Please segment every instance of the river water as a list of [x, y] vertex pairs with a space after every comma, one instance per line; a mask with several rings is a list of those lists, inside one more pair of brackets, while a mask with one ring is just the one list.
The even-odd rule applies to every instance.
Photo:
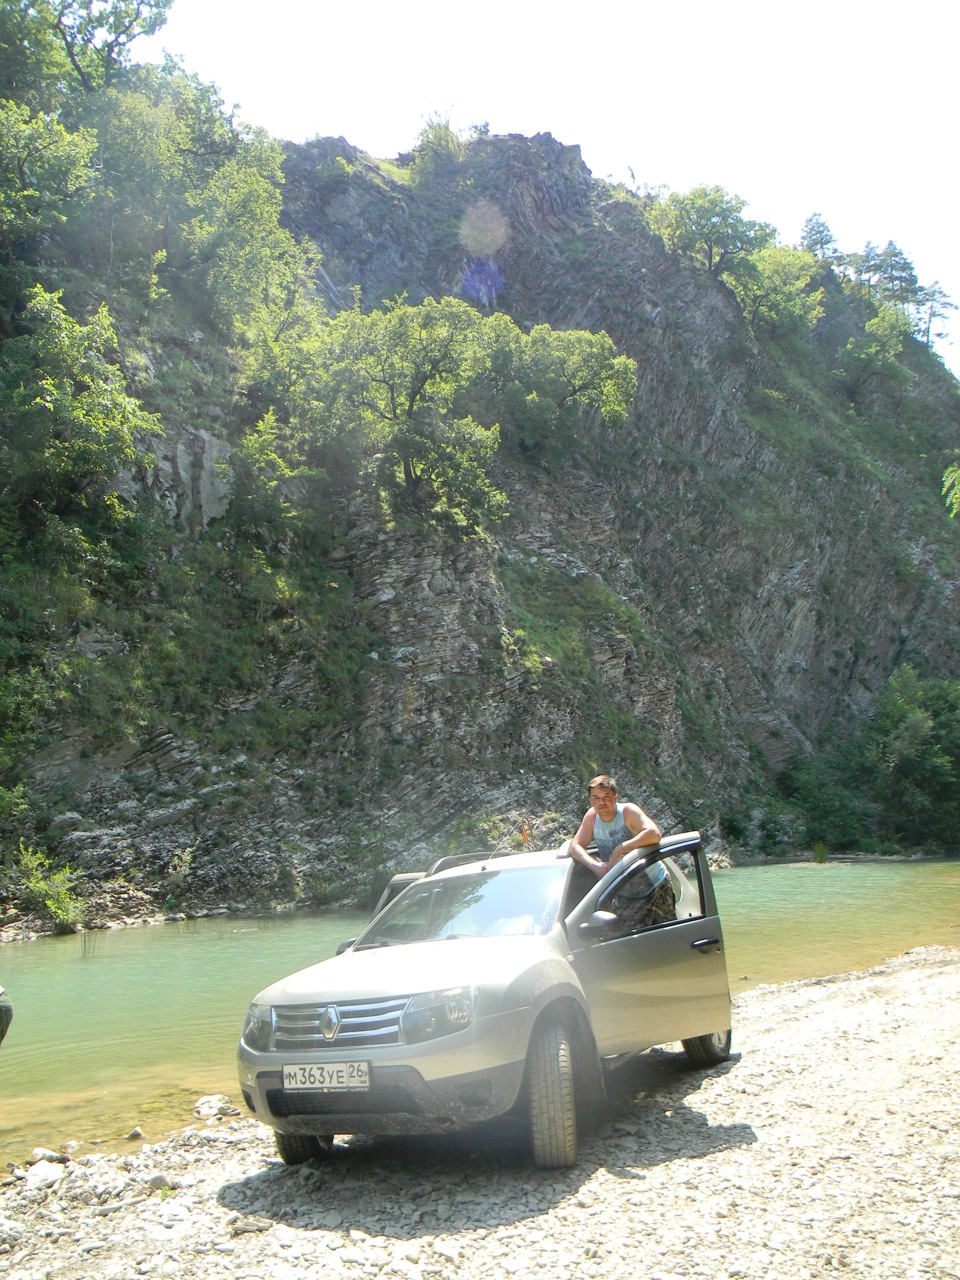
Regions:
[[[37, 1144], [58, 1149], [67, 1139], [82, 1143], [81, 1150], [138, 1150], [142, 1140], [125, 1138], [137, 1126], [149, 1142], [191, 1123], [191, 1110], [199, 1095], [221, 1092], [238, 1099], [233, 1053], [243, 1016], [251, 997], [271, 981], [332, 954], [340, 941], [356, 934], [369, 917], [361, 912], [283, 914], [258, 919], [223, 917], [54, 938], [0, 947], [0, 980], [14, 998], [15, 1018], [0, 1055], [0, 1164], [24, 1158]], [[960, 862], [893, 862], [885, 861], [743, 867], [715, 874], [733, 994], [755, 986], [872, 967], [917, 945], [960, 945]]]

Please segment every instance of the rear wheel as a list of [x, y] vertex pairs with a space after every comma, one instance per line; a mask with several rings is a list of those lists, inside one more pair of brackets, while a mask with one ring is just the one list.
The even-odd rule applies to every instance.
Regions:
[[528, 1054], [528, 1095], [533, 1158], [536, 1165], [542, 1168], [570, 1167], [575, 1164], [577, 1155], [577, 1139], [574, 1076], [571, 1048], [565, 1029], [558, 1022], [541, 1023], [535, 1030]]
[[696, 1066], [703, 1067], [717, 1065], [729, 1059], [731, 1048], [731, 1029], [725, 1030], [681, 1041], [689, 1060]]
[[333, 1135], [316, 1135], [290, 1134], [275, 1130], [275, 1140], [278, 1153], [284, 1164], [297, 1165], [312, 1159], [323, 1159], [329, 1155], [333, 1139]]

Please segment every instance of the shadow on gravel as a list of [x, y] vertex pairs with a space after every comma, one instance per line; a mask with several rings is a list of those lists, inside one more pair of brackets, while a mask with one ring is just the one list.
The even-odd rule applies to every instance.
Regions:
[[694, 1160], [728, 1148], [751, 1145], [758, 1139], [750, 1124], [711, 1125], [707, 1116], [684, 1102], [687, 1095], [698, 1090], [705, 1076], [722, 1076], [735, 1069], [740, 1055], [734, 1055], [729, 1062], [704, 1070], [691, 1070], [684, 1054], [655, 1049], [636, 1057], [608, 1077], [605, 1122], [583, 1154], [596, 1155], [596, 1164], [619, 1176], [638, 1177], [637, 1170], [659, 1166], [677, 1159]]
[[690, 1070], [684, 1055], [654, 1049], [617, 1070], [608, 1081], [608, 1101], [583, 1127], [578, 1165], [573, 1169], [539, 1170], [531, 1165], [527, 1127], [517, 1120], [501, 1120], [463, 1134], [432, 1137], [347, 1138], [336, 1141], [329, 1158], [292, 1168], [274, 1160], [262, 1171], [220, 1187], [219, 1204], [267, 1227], [278, 1221], [302, 1230], [357, 1231], [398, 1240], [481, 1228], [492, 1229], [527, 1219], [580, 1192], [596, 1171], [602, 1168], [615, 1177], [644, 1179], [646, 1170], [678, 1159], [695, 1160], [727, 1148], [751, 1144], [757, 1139], [750, 1125], [711, 1125], [705, 1115], [684, 1103], [685, 1096], [699, 1089], [704, 1077], [734, 1070], [737, 1059], [708, 1071]]

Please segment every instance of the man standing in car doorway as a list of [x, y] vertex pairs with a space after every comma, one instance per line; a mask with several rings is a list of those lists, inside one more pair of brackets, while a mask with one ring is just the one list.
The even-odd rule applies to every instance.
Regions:
[[[639, 848], [658, 845], [662, 835], [660, 828], [639, 806], [631, 802], [619, 802], [616, 779], [609, 775], [599, 775], [588, 782], [588, 797], [591, 806], [584, 815], [580, 826], [569, 847], [570, 856], [588, 867], [600, 879], [628, 853]], [[635, 886], [631, 906], [636, 908], [638, 926], [642, 917], [642, 927], [675, 918], [675, 895], [666, 869], [660, 861], [645, 869], [641, 878], [645, 883]], [[596, 845], [598, 857], [587, 851], [591, 842]]]

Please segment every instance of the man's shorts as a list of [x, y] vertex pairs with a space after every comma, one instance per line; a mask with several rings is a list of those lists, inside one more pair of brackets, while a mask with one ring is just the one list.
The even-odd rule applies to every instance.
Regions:
[[611, 908], [621, 920], [627, 932], [633, 933], [676, 918], [676, 902], [674, 890], [669, 876], [665, 876], [652, 892], [642, 898], [632, 899], [622, 894], [616, 896], [611, 904]]

